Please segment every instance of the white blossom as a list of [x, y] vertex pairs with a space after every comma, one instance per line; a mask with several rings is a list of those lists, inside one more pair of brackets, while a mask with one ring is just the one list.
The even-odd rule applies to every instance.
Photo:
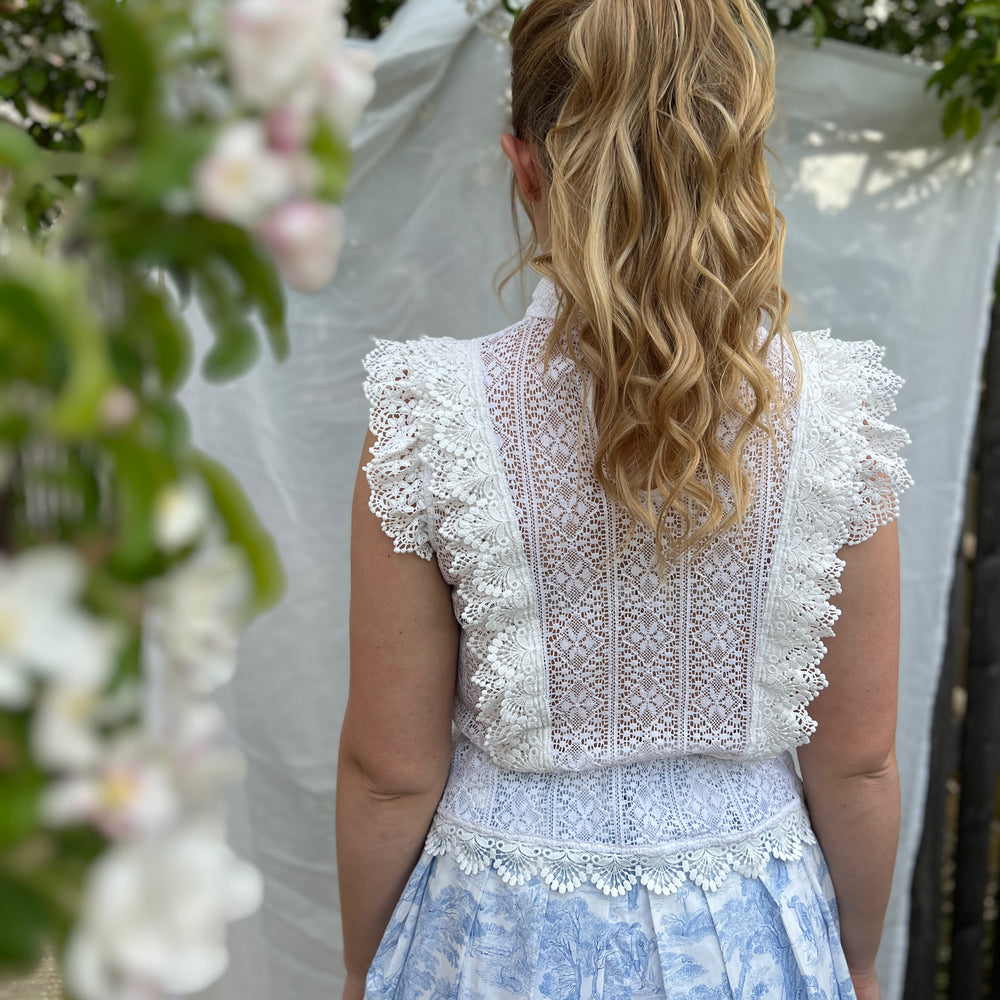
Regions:
[[216, 546], [198, 552], [175, 568], [152, 588], [149, 621], [150, 638], [157, 642], [170, 668], [179, 674], [192, 691], [205, 695], [230, 680], [235, 670], [239, 637], [248, 620], [249, 598], [249, 581], [244, 558], [241, 551], [231, 546]]
[[206, 490], [202, 483], [194, 478], [169, 484], [160, 491], [154, 501], [154, 535], [157, 544], [163, 551], [174, 552], [191, 544], [199, 539], [209, 524], [211, 508]]
[[374, 56], [370, 50], [361, 48], [341, 48], [325, 63], [320, 79], [320, 102], [324, 114], [345, 140], [356, 126], [364, 109], [373, 97], [375, 90], [374, 72], [375, 64]]
[[237, 858], [224, 841], [220, 823], [191, 824], [164, 838], [140, 841], [115, 847], [99, 860], [90, 873], [82, 914], [67, 954], [66, 971], [69, 986], [83, 1000], [133, 1000], [145, 996], [158, 996], [161, 992], [186, 994], [205, 989], [223, 973], [228, 963], [225, 935], [226, 922], [254, 913], [261, 900], [261, 879], [256, 870]]
[[276, 209], [262, 224], [258, 231], [259, 238], [271, 256], [284, 280], [300, 291], [309, 292], [318, 291], [332, 279], [336, 272], [338, 259], [344, 236], [344, 219], [340, 207], [328, 204], [300, 199], [288, 202]]
[[197, 167], [194, 179], [195, 200], [206, 214], [245, 226], [252, 225], [266, 212], [292, 195], [296, 188], [295, 166], [289, 159], [268, 148], [265, 132], [261, 122], [246, 120], [230, 124], [220, 133], [212, 150]]
[[85, 821], [91, 823], [109, 837], [115, 839], [155, 834], [165, 830], [181, 816], [182, 803], [174, 766], [169, 751], [149, 743], [140, 732], [132, 732], [117, 736], [97, 768], [88, 773], [80, 773], [54, 783], [47, 789], [43, 802], [43, 814], [47, 822], [58, 825]]
[[29, 703], [35, 676], [96, 689], [108, 679], [121, 639], [121, 633], [115, 624], [85, 613], [76, 603], [86, 577], [86, 568], [81, 558], [73, 549], [53, 546], [30, 549], [12, 559], [0, 557], [0, 707], [23, 707]]
[[343, 5], [325, 0], [234, 0], [228, 6], [224, 39], [225, 51], [233, 87], [240, 98], [252, 106], [271, 107], [287, 98], [300, 88], [310, 86], [326, 54], [332, 50], [344, 36], [345, 28], [342, 16]]
[[47, 686], [39, 699], [32, 722], [32, 750], [37, 761], [44, 767], [51, 769], [76, 769], [89, 767], [100, 759], [101, 741], [95, 725], [100, 691], [92, 686], [55, 683]]

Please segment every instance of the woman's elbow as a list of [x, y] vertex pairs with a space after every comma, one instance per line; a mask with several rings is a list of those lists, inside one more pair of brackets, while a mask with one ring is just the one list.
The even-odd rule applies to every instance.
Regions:
[[406, 796], [440, 796], [446, 783], [450, 766], [450, 747], [421, 748], [408, 751], [383, 747], [366, 747], [353, 745], [349, 740], [342, 740], [338, 765], [340, 780], [351, 779], [371, 797], [377, 799], [388, 799]]

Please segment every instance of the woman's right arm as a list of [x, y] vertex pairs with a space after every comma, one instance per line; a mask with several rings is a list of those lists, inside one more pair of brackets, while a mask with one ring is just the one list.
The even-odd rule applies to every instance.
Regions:
[[839, 554], [846, 564], [841, 579], [842, 592], [834, 601], [842, 611], [822, 665], [830, 684], [808, 709], [819, 726], [808, 744], [799, 748], [798, 754], [810, 817], [829, 868], [837, 898], [843, 946], [859, 1000], [880, 1000], [874, 964], [889, 896], [899, 831], [899, 784], [894, 745], [896, 722], [899, 638], [899, 562], [896, 524], [891, 522], [861, 544], [845, 547]]

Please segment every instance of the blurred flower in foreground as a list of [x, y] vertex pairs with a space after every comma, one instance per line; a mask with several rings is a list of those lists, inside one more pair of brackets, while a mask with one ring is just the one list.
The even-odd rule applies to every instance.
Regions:
[[294, 194], [294, 174], [290, 160], [268, 148], [264, 129], [258, 121], [241, 121], [230, 124], [222, 131], [209, 155], [200, 163], [195, 179], [195, 197], [206, 214], [242, 225], [253, 225], [265, 211]]
[[112, 839], [162, 832], [180, 815], [180, 803], [170, 762], [165, 752], [147, 742], [140, 731], [120, 735], [110, 747], [97, 769], [55, 782], [47, 791], [43, 805], [44, 816], [53, 825], [90, 822]]
[[375, 88], [374, 77], [375, 61], [372, 53], [365, 49], [344, 49], [326, 63], [320, 78], [322, 110], [332, 125], [344, 136], [349, 135], [360, 119], [362, 112], [374, 95]]
[[231, 0], [226, 10], [223, 44], [230, 83], [242, 118], [224, 126], [213, 148], [196, 170], [194, 190], [197, 203], [207, 215], [253, 229], [287, 283], [301, 291], [317, 291], [333, 278], [342, 242], [342, 216], [332, 203], [341, 196], [349, 164], [348, 139], [375, 91], [373, 55], [367, 50], [347, 47], [343, 0]]
[[166, 993], [191, 993], [205, 988], [222, 974], [228, 963], [225, 924], [253, 913], [260, 904], [262, 889], [259, 873], [236, 857], [224, 841], [217, 822], [191, 823], [166, 837], [118, 846], [102, 857], [92, 870], [83, 913], [67, 955], [68, 978], [82, 1000], [138, 1000]]
[[200, 551], [170, 572], [151, 592], [149, 628], [151, 637], [159, 643], [172, 669], [177, 671], [193, 693], [206, 694], [230, 680], [236, 669], [238, 640], [248, 621], [250, 587], [246, 565], [241, 551], [231, 546], [220, 546]]
[[238, 96], [252, 106], [268, 108], [288, 97], [297, 89], [311, 85], [325, 55], [336, 47], [344, 35], [343, 4], [326, 0], [234, 0], [228, 5], [224, 45], [234, 88]]
[[118, 629], [110, 622], [92, 617], [79, 608], [77, 601], [86, 577], [86, 565], [74, 550], [57, 547], [38, 547], [10, 559], [0, 556], [0, 706], [16, 708], [27, 705], [31, 697], [34, 677], [58, 679], [84, 687], [98, 688], [108, 677], [120, 640]]
[[259, 238], [270, 254], [281, 275], [290, 285], [303, 292], [317, 291], [330, 281], [335, 274], [344, 232], [343, 213], [338, 206], [301, 199], [288, 202], [275, 210], [262, 224], [258, 231]]
[[193, 543], [203, 534], [208, 525], [212, 508], [206, 490], [199, 481], [192, 479], [168, 485], [157, 495], [154, 506], [154, 532], [158, 546], [164, 551], [173, 552]]

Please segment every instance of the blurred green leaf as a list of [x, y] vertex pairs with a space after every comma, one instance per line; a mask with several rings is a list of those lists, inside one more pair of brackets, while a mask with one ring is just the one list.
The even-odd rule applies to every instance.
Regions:
[[966, 107], [963, 117], [962, 124], [964, 134], [967, 140], [973, 139], [980, 130], [981, 122], [981, 112], [977, 106], [971, 104]]
[[224, 382], [237, 378], [253, 367], [259, 356], [260, 348], [258, 335], [250, 323], [237, 322], [216, 330], [216, 340], [203, 359], [201, 369], [203, 376], [210, 382]]
[[238, 299], [243, 307], [256, 309], [261, 316], [273, 356], [279, 361], [287, 356], [289, 348], [285, 323], [285, 305], [283, 289], [273, 266], [246, 232], [229, 224], [204, 220], [196, 232], [228, 265], [239, 284]]
[[343, 197], [349, 181], [352, 167], [352, 156], [348, 143], [327, 123], [322, 121], [309, 146], [320, 167], [320, 184], [318, 194], [321, 199], [339, 202]]
[[48, 921], [47, 907], [44, 897], [8, 876], [0, 873], [0, 966], [9, 969], [26, 971], [34, 967], [41, 959], [46, 940]]
[[22, 84], [30, 95], [38, 97], [45, 90], [48, 78], [45, 70], [39, 66], [29, 66], [21, 75]]
[[211, 126], [190, 126], [182, 130], [174, 129], [162, 133], [143, 147], [137, 176], [129, 192], [130, 196], [151, 204], [159, 204], [165, 194], [173, 190], [187, 187], [195, 167], [208, 150], [215, 134], [215, 128]]
[[154, 504], [159, 491], [174, 477], [172, 467], [164, 457], [148, 447], [141, 441], [124, 439], [109, 442], [108, 447], [114, 461], [113, 480], [115, 492], [116, 540], [111, 556], [113, 568], [127, 579], [134, 579], [162, 568], [162, 559], [155, 544], [154, 527]]
[[110, 0], [92, 0], [87, 9], [97, 23], [101, 47], [109, 75], [113, 78], [113, 85], [109, 87], [103, 115], [113, 122], [113, 128], [119, 130], [123, 138], [138, 134], [143, 135], [158, 124], [160, 119], [156, 105], [156, 65], [150, 36], [137, 21], [133, 6]]
[[213, 331], [215, 342], [202, 361], [202, 374], [207, 380], [219, 382], [236, 378], [251, 367], [259, 355], [258, 336], [244, 309], [228, 275], [221, 273], [217, 266], [213, 267], [205, 266], [197, 273], [196, 286], [205, 317]]
[[0, 772], [0, 851], [10, 847], [29, 835], [37, 828], [39, 817], [39, 804], [44, 784], [43, 776], [32, 768], [21, 767], [11, 773]]
[[965, 5], [962, 12], [963, 16], [990, 19], [1000, 19], [1000, 3], [985, 0], [985, 2], [976, 2]]
[[244, 551], [251, 574], [254, 590], [254, 612], [259, 613], [275, 605], [283, 594], [285, 586], [284, 571], [273, 539], [263, 526], [235, 477], [218, 462], [201, 452], [195, 452], [194, 467], [204, 481], [226, 525], [229, 539]]
[[174, 462], [180, 462], [190, 448], [190, 421], [184, 408], [172, 397], [164, 395], [145, 399], [146, 419], [155, 422], [156, 428], [155, 434], [161, 450]]
[[[61, 300], [61, 327], [70, 362], [69, 375], [57, 394], [46, 421], [47, 430], [59, 436], [76, 439], [92, 435], [101, 428], [101, 405], [114, 380], [105, 334], [98, 318], [93, 312], [82, 286], [82, 276], [67, 272]], [[57, 305], [54, 300], [49, 307]]]
[[813, 22], [815, 39], [815, 45], [818, 49], [827, 32], [827, 21], [825, 16], [822, 11], [817, 5], [811, 8], [811, 14]]
[[179, 390], [191, 368], [191, 345], [190, 334], [183, 319], [176, 311], [166, 292], [149, 286], [142, 280], [130, 282], [127, 288], [127, 313], [123, 335], [140, 343], [144, 362], [156, 367], [162, 388], [169, 391]]
[[945, 136], [949, 137], [955, 133], [962, 124], [963, 120], [963, 108], [964, 100], [961, 96], [957, 96], [949, 100], [945, 108], [942, 119], [942, 126]]
[[19, 128], [6, 122], [0, 122], [0, 166], [18, 169], [28, 166], [38, 161], [41, 156], [41, 152], [35, 142], [23, 131]]

